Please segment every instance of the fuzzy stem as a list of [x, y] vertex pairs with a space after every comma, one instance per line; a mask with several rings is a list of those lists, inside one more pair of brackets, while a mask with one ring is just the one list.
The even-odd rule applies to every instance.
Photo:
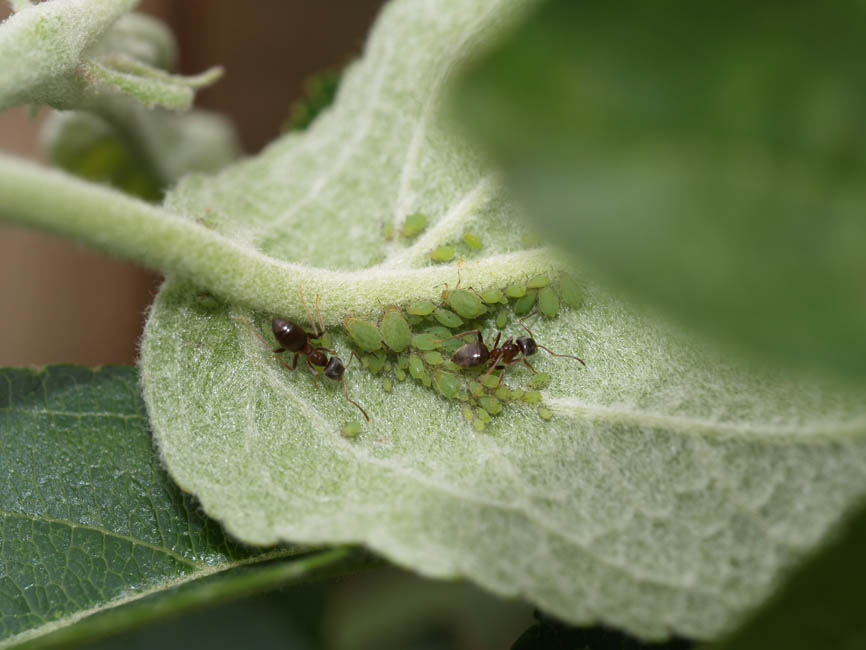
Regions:
[[243, 243], [232, 240], [201, 225], [107, 187], [83, 181], [65, 173], [0, 155], [0, 219], [56, 233], [110, 254], [170, 274], [176, 274], [228, 301], [255, 309], [291, 317], [304, 314], [298, 289], [300, 285], [308, 295], [321, 295], [321, 314], [328, 325], [338, 324], [347, 313], [378, 312], [384, 304], [436, 298], [446, 283], [454, 287], [458, 281], [458, 267], [463, 285], [479, 288], [501, 287], [537, 274], [554, 273], [562, 264], [550, 251], [542, 249], [492, 256], [471, 262], [411, 269], [372, 268], [355, 271], [336, 271], [277, 260]]

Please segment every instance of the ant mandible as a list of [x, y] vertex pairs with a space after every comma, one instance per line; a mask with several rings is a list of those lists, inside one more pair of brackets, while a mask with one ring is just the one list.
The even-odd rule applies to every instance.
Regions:
[[[456, 338], [475, 333], [479, 339], [475, 342], [465, 344], [456, 351], [452, 357], [452, 362], [463, 368], [474, 368], [489, 363], [485, 377], [498, 367], [504, 370], [507, 365], [518, 362], [523, 362], [534, 374], [538, 373], [525, 357], [534, 355], [539, 347], [553, 356], [571, 358], [577, 360], [586, 368], [585, 360], [573, 355], [555, 353], [545, 346], [538, 344], [534, 338], [534, 334], [524, 322], [524, 319], [520, 319], [520, 324], [528, 333], [529, 337], [517, 337], [515, 342], [510, 336], [500, 347], [501, 331], [497, 335], [491, 350], [484, 343], [481, 331], [477, 329], [467, 331], [449, 338]], [[504, 376], [504, 371], [500, 376], [498, 386]]]
[[[305, 355], [307, 364], [314, 376], [314, 386], [317, 382], [319, 373], [318, 368], [323, 368], [323, 373], [330, 379], [342, 382], [345, 398], [362, 412], [367, 421], [371, 421], [368, 415], [360, 405], [349, 397], [344, 376], [345, 370], [356, 356], [353, 350], [345, 367], [335, 350], [321, 346], [315, 346], [310, 342], [324, 335], [325, 330], [318, 304], [320, 296], [316, 295], [316, 309], [321, 327], [321, 332], [318, 331], [305, 302], [303, 290], [298, 286], [304, 308], [314, 333], [309, 334], [298, 324], [283, 318], [272, 318], [272, 332], [280, 347], [272, 348], [259, 332], [246, 319], [239, 317], [232, 318], [245, 323], [250, 329], [273, 353], [276, 359], [286, 368], [293, 371], [296, 369], [300, 355]], [[285, 351], [295, 352], [291, 366], [279, 355]], [[329, 360], [326, 352], [332, 355]]]

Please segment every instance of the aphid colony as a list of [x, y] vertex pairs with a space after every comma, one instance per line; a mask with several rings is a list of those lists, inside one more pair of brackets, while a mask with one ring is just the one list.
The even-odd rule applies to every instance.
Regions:
[[[561, 301], [575, 309], [582, 304], [582, 293], [577, 284], [566, 275], [559, 279], [557, 293], [548, 277], [538, 276], [525, 284], [479, 292], [469, 289], [444, 289], [439, 306], [428, 300], [411, 304], [402, 309], [392, 305], [387, 307], [380, 321], [376, 322], [351, 316], [344, 318], [344, 327], [354, 345], [363, 366], [373, 373], [383, 375], [383, 390], [390, 392], [395, 381], [413, 380], [436, 391], [445, 398], [465, 402], [463, 413], [477, 430], [484, 430], [488, 422], [511, 403], [539, 404], [538, 414], [548, 420], [551, 412], [540, 404], [541, 396], [537, 389], [545, 387], [551, 380], [550, 374], [537, 372], [528, 359], [540, 348], [554, 356], [571, 358], [584, 365], [584, 361], [573, 355], [556, 353], [536, 341], [524, 318], [537, 312], [548, 318], [556, 317]], [[501, 330], [510, 323], [509, 311], [518, 317], [524, 335], [503, 339], [500, 331], [491, 345], [484, 340], [483, 329], [492, 325]], [[508, 368], [517, 362], [526, 365], [534, 375], [523, 388], [513, 389], [502, 383]]]

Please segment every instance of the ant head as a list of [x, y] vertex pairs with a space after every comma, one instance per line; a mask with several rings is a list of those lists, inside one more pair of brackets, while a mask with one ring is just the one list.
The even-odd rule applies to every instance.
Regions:
[[324, 374], [329, 378], [333, 380], [338, 380], [342, 378], [345, 368], [340, 358], [336, 356], [332, 356], [328, 362], [324, 369]]
[[534, 339], [530, 337], [518, 337], [516, 342], [524, 356], [531, 356], [537, 352], [537, 345]]

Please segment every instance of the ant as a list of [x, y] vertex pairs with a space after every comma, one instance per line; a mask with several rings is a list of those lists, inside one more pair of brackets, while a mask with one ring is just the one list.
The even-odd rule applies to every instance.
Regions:
[[[299, 287], [302, 302], [313, 331], [311, 336], [297, 323], [281, 318], [272, 318], [272, 332], [280, 347], [271, 349], [271, 346], [249, 321], [238, 316], [232, 319], [243, 322], [259, 339], [267, 347], [272, 350], [275, 357], [285, 368], [292, 371], [296, 369], [300, 355], [305, 355], [307, 364], [314, 376], [314, 385], [316, 385], [319, 374], [317, 368], [323, 368], [323, 373], [330, 379], [342, 382], [345, 398], [362, 412], [367, 421], [371, 421], [368, 414], [360, 405], [349, 397], [344, 376], [345, 369], [356, 355], [353, 349], [345, 367], [335, 350], [321, 346], [315, 346], [310, 342], [320, 338], [326, 333], [318, 305], [320, 296], [316, 295], [316, 308], [321, 328], [319, 332], [306, 305], [302, 289]], [[291, 366], [279, 355], [287, 351], [295, 353]], [[326, 352], [332, 355], [329, 360]]]
[[[538, 373], [526, 358], [535, 354], [539, 347], [553, 356], [571, 358], [577, 360], [586, 368], [585, 360], [573, 355], [555, 353], [548, 348], [537, 343], [532, 332], [521, 318], [520, 323], [530, 336], [517, 337], [515, 342], [510, 336], [500, 347], [501, 331], [497, 335], [491, 350], [484, 343], [481, 331], [477, 329], [467, 331], [448, 338], [458, 338], [468, 334], [476, 334], [478, 338], [477, 342], [466, 343], [456, 351], [452, 357], [452, 362], [463, 368], [474, 368], [489, 363], [488, 370], [484, 373], [485, 377], [497, 368], [505, 370], [507, 365], [518, 362], [523, 362], [534, 374]], [[504, 371], [500, 376], [498, 386], [504, 376]]]

